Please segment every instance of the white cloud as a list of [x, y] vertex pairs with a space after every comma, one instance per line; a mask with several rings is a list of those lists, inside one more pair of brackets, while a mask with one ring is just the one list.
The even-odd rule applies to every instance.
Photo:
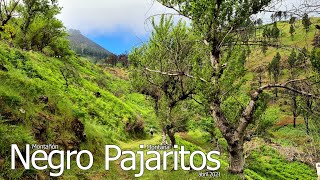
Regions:
[[107, 33], [109, 34], [115, 32], [119, 28], [126, 29], [138, 35], [146, 34], [150, 30], [145, 23], [146, 19], [152, 15], [163, 13], [173, 12], [153, 0], [84, 0], [60, 0], [60, 6], [63, 7], [61, 14], [59, 17], [65, 24], [69, 28], [79, 29], [81, 31], [85, 34], [95, 34], [99, 35]]
[[[121, 28], [121, 29], [139, 36], [147, 34], [150, 30], [150, 26], [145, 23], [147, 18], [152, 15], [164, 13], [174, 13], [173, 11], [161, 5], [155, 0], [60, 0], [60, 6], [63, 7], [61, 15], [58, 16], [65, 24], [69, 28], [79, 29], [83, 33], [89, 35], [101, 35], [114, 33]], [[291, 8], [293, 4], [297, 6], [303, 2], [302, 0], [283, 0], [282, 3], [275, 5], [279, 9], [284, 10], [289, 7]], [[263, 13], [258, 15], [258, 17], [262, 17], [267, 23], [270, 18], [270, 13], [264, 14]], [[307, 0], [310, 1], [318, 1], [316, 0]]]

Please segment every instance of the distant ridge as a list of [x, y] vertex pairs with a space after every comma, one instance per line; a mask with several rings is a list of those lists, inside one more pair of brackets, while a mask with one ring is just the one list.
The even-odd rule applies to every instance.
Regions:
[[79, 30], [71, 29], [69, 30], [68, 31], [69, 34], [68, 39], [69, 39], [71, 48], [78, 54], [82, 56], [90, 57], [94, 58], [103, 59], [110, 55], [113, 55], [113, 53], [112, 53], [83, 35], [81, 33]]

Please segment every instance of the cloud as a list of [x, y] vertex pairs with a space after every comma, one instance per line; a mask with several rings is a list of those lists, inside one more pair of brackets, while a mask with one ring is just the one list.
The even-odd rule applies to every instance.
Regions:
[[137, 35], [143, 35], [147, 33], [151, 30], [146, 24], [146, 19], [152, 15], [163, 13], [173, 12], [170, 10], [153, 0], [84, 0], [60, 0], [60, 5], [63, 9], [59, 17], [65, 24], [67, 28], [78, 29], [85, 34], [95, 35], [110, 34], [114, 33], [120, 29], [124, 29], [133, 33]]
[[[99, 35], [112, 34], [119, 30], [130, 32], [138, 36], [147, 34], [150, 30], [150, 26], [145, 23], [147, 18], [152, 15], [164, 13], [174, 13], [173, 11], [161, 5], [155, 0], [84, 0], [60, 0], [60, 6], [63, 7], [60, 17], [68, 28], [78, 29], [85, 34], [90, 35], [94, 34]], [[305, 1], [297, 0], [283, 0], [276, 4], [277, 9], [284, 10], [293, 6], [297, 6]], [[257, 16], [262, 17], [266, 22], [270, 22], [270, 13], [262, 13]], [[316, 0], [306, 0], [311, 2]]]

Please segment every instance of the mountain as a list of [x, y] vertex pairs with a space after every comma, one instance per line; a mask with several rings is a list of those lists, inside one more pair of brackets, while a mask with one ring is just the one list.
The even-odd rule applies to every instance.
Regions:
[[81, 33], [79, 30], [71, 29], [69, 30], [68, 31], [69, 34], [68, 39], [69, 39], [71, 48], [78, 54], [82, 56], [103, 59], [110, 55], [113, 55], [113, 53], [112, 53], [83, 35]]

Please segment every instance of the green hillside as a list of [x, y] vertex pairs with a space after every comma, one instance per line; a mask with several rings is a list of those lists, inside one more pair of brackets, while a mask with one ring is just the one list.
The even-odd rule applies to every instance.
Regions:
[[[181, 21], [176, 24], [171, 17], [168, 22], [163, 15], [158, 26], [155, 20], [151, 23], [154, 28], [150, 36], [155, 38], [126, 55], [105, 57], [111, 54], [76, 31], [71, 32], [71, 44], [67, 41], [68, 34], [63, 24], [57, 17], [61, 10], [57, 1], [43, 0], [21, 1], [0, 2], [0, 40], [0, 179], [134, 179], [139, 170], [125, 171], [121, 169], [122, 160], [130, 154], [112, 162], [110, 170], [106, 170], [105, 157], [105, 145], [117, 145], [123, 150], [140, 151], [139, 145], [162, 145], [162, 134], [164, 130], [168, 135], [167, 142], [173, 142], [171, 135], [175, 136], [175, 143], [192, 152], [199, 150], [206, 153], [216, 150], [222, 153], [214, 157], [221, 162], [220, 176], [213, 179], [235, 180], [240, 179], [260, 180], [295, 179], [308, 180], [317, 178], [315, 163], [320, 161], [319, 114], [318, 99], [296, 90], [296, 94], [292, 94], [290, 87], [280, 89], [274, 85], [287, 81], [294, 76], [298, 78], [312, 77], [315, 85], [319, 84], [320, 60], [319, 44], [320, 32], [314, 26], [320, 23], [320, 18], [311, 18], [311, 24], [309, 31], [305, 30], [301, 20], [294, 23], [295, 33], [290, 37], [290, 23], [282, 21], [275, 24], [258, 25], [258, 31], [246, 34], [242, 27], [252, 24], [250, 16], [260, 11], [270, 1], [231, 1], [218, 1], [214, 3], [203, 1], [171, 1], [173, 9], [178, 2], [185, 11], [180, 12], [195, 16], [199, 21], [192, 21], [192, 27]], [[71, 169], [65, 169], [60, 177], [50, 177], [50, 172], [58, 172], [59, 169], [48, 168], [44, 170], [26, 169], [16, 156], [16, 169], [12, 169], [11, 144], [17, 144], [23, 154], [27, 153], [26, 144], [54, 144], [64, 151], [88, 150], [94, 155], [94, 164], [89, 170], [82, 170], [77, 167], [75, 155], [71, 157]], [[186, 171], [180, 169], [174, 170], [174, 156], [168, 156], [167, 170], [145, 171], [141, 179], [199, 179], [199, 172], [194, 169]], [[290, 65], [293, 46], [301, 62], [295, 64], [295, 72]], [[276, 24], [279, 29], [271, 32], [278, 37], [263, 37], [263, 29], [275, 27]], [[266, 38], [271, 45], [268, 49], [261, 50], [261, 44], [248, 44], [252, 40], [260, 43]], [[279, 89], [268, 89], [257, 91], [252, 96], [252, 91], [268, 83]], [[240, 164], [238, 168], [230, 169], [229, 164], [234, 154], [240, 155], [233, 162]], [[67, 163], [67, 159], [53, 156], [54, 165]], [[194, 159], [194, 165], [199, 168], [205, 159], [197, 155]], [[90, 158], [83, 155], [79, 161], [83, 164], [90, 164]], [[156, 74], [154, 81], [147, 81], [141, 77]], [[92, 57], [106, 58], [100, 63], [92, 63]], [[203, 32], [209, 34], [208, 43], [202, 41]], [[309, 84], [297, 84], [304, 91], [308, 91]], [[37, 160], [37, 165], [42, 166], [49, 165], [46, 161]], [[145, 153], [142, 160], [146, 161], [154, 156]], [[293, 106], [300, 106], [299, 112], [292, 112]], [[141, 161], [138, 157], [135, 162], [136, 167], [140, 167]], [[211, 14], [212, 10], [220, 11], [220, 7], [226, 11]], [[291, 101], [293, 95], [297, 95], [295, 105]], [[242, 46], [232, 45], [233, 39]], [[184, 101], [171, 101], [178, 97]], [[151, 69], [141, 63], [156, 67]], [[312, 92], [320, 94], [316, 87]], [[188, 160], [192, 155], [188, 154], [184, 158]], [[210, 166], [219, 163], [208, 162]], [[167, 0], [157, 0], [166, 4]], [[221, 18], [213, 18], [221, 13]], [[186, 166], [192, 166], [191, 162], [187, 162]], [[79, 54], [91, 57], [78, 57]], [[168, 73], [175, 68], [179, 70]], [[240, 43], [248, 43], [247, 47]], [[305, 103], [305, 95], [309, 98]], [[214, 177], [200, 177], [210, 179]], [[210, 37], [213, 33], [215, 38]]]
[[[10, 151], [10, 145], [14, 143], [24, 147], [26, 143], [52, 144], [53, 143], [65, 148], [72, 149], [84, 148], [92, 151], [98, 154], [102, 154], [104, 145], [121, 141], [126, 142], [133, 138], [141, 137], [145, 137], [144, 129], [151, 127], [156, 126], [155, 117], [149, 102], [144, 100], [142, 95], [131, 92], [130, 83], [107, 72], [102, 68], [97, 67], [85, 59], [80, 58], [71, 58], [67, 59], [51, 58], [39, 53], [23, 52], [21, 50], [9, 48], [7, 45], [1, 44], [1, 50], [0, 92], [1, 136], [0, 165], [2, 170], [0, 174], [4, 177], [21, 177], [29, 173], [25, 172], [8, 171], [10, 158], [7, 156]], [[73, 127], [78, 126], [84, 125], [84, 130]]]
[[[94, 65], [84, 58], [78, 58], [71, 56], [63, 58], [48, 57], [40, 53], [32, 52], [25, 52], [2, 43], [0, 47], [0, 83], [0, 136], [1, 140], [0, 151], [0, 176], [4, 178], [45, 178], [49, 171], [24, 170], [21, 166], [18, 170], [10, 170], [10, 145], [14, 143], [22, 147], [28, 143], [48, 144], [53, 143], [65, 149], [87, 149], [95, 155], [95, 165], [89, 170], [84, 172], [79, 169], [66, 170], [62, 176], [63, 179], [77, 178], [92, 179], [112, 179], [116, 178], [125, 179], [133, 179], [136, 172], [121, 170], [118, 162], [113, 164], [110, 171], [104, 170], [104, 144], [116, 144], [126, 150], [137, 150], [139, 144], [161, 144], [161, 131], [153, 109], [152, 103], [142, 95], [133, 92], [126, 70]], [[248, 179], [315, 179], [316, 175], [315, 168], [306, 164], [302, 159], [291, 158], [287, 151], [302, 152], [308, 147], [305, 143], [310, 137], [305, 135], [304, 126], [299, 117], [298, 128], [294, 129], [289, 121], [290, 113], [282, 110], [289, 108], [282, 104], [285, 100], [283, 99], [267, 108], [265, 117], [273, 124], [269, 132], [272, 143], [267, 143], [260, 137], [255, 137], [246, 144], [247, 157], [245, 175]], [[178, 145], [185, 145], [187, 149], [209, 151], [216, 147], [209, 143], [210, 138], [208, 133], [200, 129], [200, 126], [196, 120], [193, 124], [189, 125], [189, 132], [177, 134], [177, 141]], [[177, 177], [184, 179], [193, 179], [199, 177], [195, 171], [146, 171], [142, 179], [170, 179]], [[221, 135], [217, 134], [223, 155], [220, 157], [222, 165], [220, 179], [239, 179], [239, 176], [227, 174], [227, 155], [225, 141]], [[277, 50], [269, 49], [266, 56], [253, 54], [247, 65], [248, 68], [254, 68], [256, 61], [254, 57], [258, 57], [263, 62], [268, 63]], [[284, 22], [282, 43], [295, 43], [302, 46], [299, 33], [292, 42], [285, 33], [287, 27]], [[313, 27], [307, 35], [309, 38], [307, 42], [309, 46], [316, 31]], [[151, 127], [156, 129], [156, 135], [152, 137], [147, 133]], [[247, 74], [248, 80], [252, 80], [255, 74]], [[290, 52], [279, 50], [283, 55]], [[250, 86], [249, 82], [243, 87]], [[281, 127], [286, 122], [287, 126]]]

